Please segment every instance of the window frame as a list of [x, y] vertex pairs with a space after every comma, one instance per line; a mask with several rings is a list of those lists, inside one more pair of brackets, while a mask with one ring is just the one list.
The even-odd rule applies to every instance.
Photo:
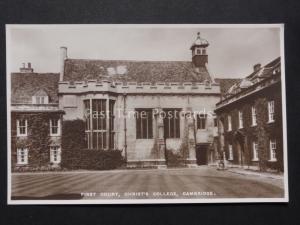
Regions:
[[275, 117], [275, 101], [273, 100], [269, 101], [268, 102], [268, 123], [271, 123], [275, 121], [274, 115]]
[[[17, 119], [17, 137], [26, 137], [28, 134], [28, 123], [27, 119]], [[25, 125], [20, 126], [20, 121], [23, 120], [25, 121]], [[23, 133], [21, 132], [21, 128], [25, 128], [24, 129], [25, 132]]]
[[[50, 163], [57, 164], [61, 163], [61, 147], [58, 145], [52, 145], [54, 146], [50, 146]], [[56, 156], [54, 155], [57, 154]], [[56, 157], [56, 161], [55, 159]]]
[[[49, 120], [50, 128], [50, 136], [60, 136], [61, 134], [61, 123], [59, 117], [58, 119], [54, 118], [52, 118]], [[53, 126], [53, 122], [51, 121], [56, 120], [57, 120], [57, 126]], [[57, 128], [57, 133], [53, 133], [53, 129], [52, 131], [53, 128]]]
[[269, 146], [270, 156], [270, 160], [268, 161], [275, 162], [277, 161], [276, 151], [277, 147], [276, 139], [270, 139]]
[[251, 108], [251, 114], [252, 122], [252, 126], [256, 126], [257, 124], [257, 116], [256, 109], [253, 105]]
[[111, 98], [87, 98], [83, 100], [84, 109], [87, 113], [84, 115], [85, 125], [85, 135], [86, 145], [88, 149], [103, 150], [107, 150], [115, 148], [115, 131], [109, 126], [115, 123], [114, 122], [115, 116], [109, 115], [107, 114], [115, 114], [109, 111], [115, 107], [116, 100]]
[[35, 104], [40, 105], [44, 105], [49, 103], [49, 97], [47, 96], [43, 96], [36, 95], [32, 96], [32, 103]]
[[253, 141], [252, 144], [252, 161], [259, 161], [258, 149], [258, 145], [257, 141]]
[[227, 131], [232, 131], [232, 119], [231, 115], [228, 115], [227, 118], [227, 125], [228, 127], [227, 126]]
[[244, 128], [243, 125], [243, 112], [242, 111], [238, 111], [238, 117], [239, 125], [239, 129], [243, 129]]
[[[180, 139], [181, 137], [181, 127], [180, 123], [181, 123], [180, 117], [180, 113], [181, 109], [175, 108], [166, 108], [162, 110], [165, 114], [166, 115], [164, 119], [163, 117], [164, 131], [164, 138], [167, 139]], [[178, 114], [178, 117], [174, 116], [174, 119], [168, 117], [170, 111], [171, 112], [175, 115]], [[173, 131], [171, 130], [172, 126], [174, 130]], [[166, 125], [168, 125], [168, 130], [166, 126]], [[173, 126], [172, 124], [173, 121]]]
[[233, 161], [234, 159], [233, 149], [233, 145], [232, 144], [228, 144], [228, 161]]
[[[153, 109], [145, 108], [139, 108], [135, 109], [135, 114], [136, 120], [135, 118], [136, 126], [136, 139], [153, 139]], [[143, 113], [144, 112], [146, 113], [146, 117], [142, 119], [140, 114]]]
[[[28, 165], [28, 163], [29, 153], [28, 148], [17, 148], [17, 165]], [[23, 156], [23, 161], [22, 159]]]
[[[206, 130], [207, 128], [207, 114], [197, 114], [197, 130]], [[201, 116], [205, 115], [204, 116], [204, 117]]]

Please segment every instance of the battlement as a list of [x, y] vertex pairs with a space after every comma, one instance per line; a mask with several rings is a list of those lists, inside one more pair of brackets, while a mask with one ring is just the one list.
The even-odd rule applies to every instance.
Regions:
[[158, 82], [154, 84], [149, 82], [138, 83], [136, 82], [113, 82], [106, 80], [102, 80], [100, 83], [96, 80], [89, 80], [85, 82], [84, 81], [76, 82], [69, 82], [65, 81], [59, 82], [59, 94], [76, 94], [92, 92], [107, 92], [119, 94], [125, 94], [123, 93], [132, 94], [203, 94], [220, 94], [220, 88], [219, 84], [213, 83], [199, 83], [185, 82], [181, 83], [177, 82], [172, 82], [166, 83], [162, 82]]

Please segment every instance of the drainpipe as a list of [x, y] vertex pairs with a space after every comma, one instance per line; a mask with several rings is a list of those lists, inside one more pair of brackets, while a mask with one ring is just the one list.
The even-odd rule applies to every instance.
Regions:
[[124, 124], [124, 146], [125, 160], [127, 166], [127, 126], [126, 115], [127, 117], [126, 112], [126, 98], [127, 94], [125, 92], [123, 95], [124, 104], [123, 105], [124, 109], [123, 107]]
[[[196, 131], [197, 133], [196, 128], [196, 121], [194, 113], [193, 114], [193, 127], [194, 129], [193, 128], [194, 132], [195, 148], [195, 156], [196, 154], [197, 142], [197, 138]], [[196, 157], [196, 161], [197, 163], [197, 159]]]

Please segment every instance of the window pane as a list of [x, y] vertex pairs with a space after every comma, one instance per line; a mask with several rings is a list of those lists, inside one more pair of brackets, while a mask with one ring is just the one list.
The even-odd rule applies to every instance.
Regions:
[[176, 111], [175, 118], [175, 138], [180, 138], [180, 120], [179, 116], [180, 116], [178, 111]]
[[166, 116], [164, 120], [164, 124], [165, 138], [179, 138], [180, 136], [180, 117], [179, 119], [180, 112], [177, 110], [169, 109], [171, 110], [164, 110]]
[[136, 114], [136, 138], [139, 139], [141, 138], [141, 123], [140, 112], [137, 111]]
[[94, 149], [98, 149], [98, 145], [97, 132], [93, 132], [92, 135], [92, 148]]
[[152, 110], [148, 112], [148, 119], [147, 117], [148, 121], [148, 138], [153, 138], [153, 134], [152, 119]]
[[102, 143], [102, 147], [103, 149], [107, 148], [107, 132], [103, 132], [102, 134], [102, 138], [103, 142]]
[[19, 126], [21, 127], [22, 126], [26, 126], [26, 123], [24, 119], [20, 119], [22, 120], [19, 120]]
[[147, 109], [138, 109], [140, 110], [136, 110], [136, 135], [137, 139], [149, 139], [153, 138], [153, 133], [152, 122], [153, 124], [152, 115], [152, 108], [151, 110]]
[[85, 120], [85, 128], [86, 130], [90, 130], [90, 112], [91, 114], [90, 109], [90, 100], [84, 100], [84, 104], [85, 110], [84, 114]]

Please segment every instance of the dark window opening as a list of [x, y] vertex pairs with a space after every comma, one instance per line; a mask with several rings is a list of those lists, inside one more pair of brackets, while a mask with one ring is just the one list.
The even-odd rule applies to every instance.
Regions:
[[165, 138], [180, 138], [180, 114], [179, 116], [180, 111], [175, 109], [168, 109], [164, 110], [164, 112], [165, 117], [164, 118], [164, 132]]
[[135, 117], [136, 115], [136, 138], [139, 139], [152, 139], [153, 137], [153, 128], [152, 113], [152, 109], [137, 109], [136, 112]]
[[197, 129], [206, 129], [206, 125], [207, 115], [205, 114], [197, 114]]

